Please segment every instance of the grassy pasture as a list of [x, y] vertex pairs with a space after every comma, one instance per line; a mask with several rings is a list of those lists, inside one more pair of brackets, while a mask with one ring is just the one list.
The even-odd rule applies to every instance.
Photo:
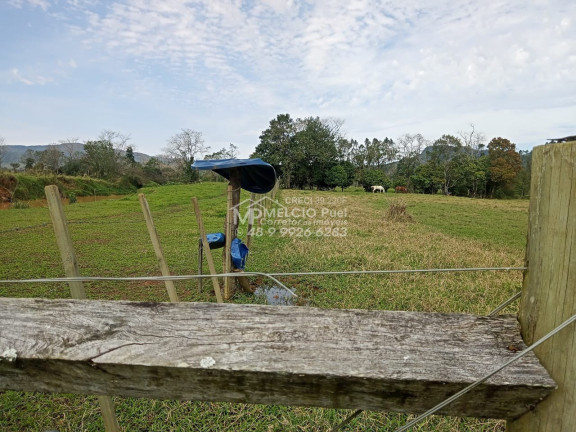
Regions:
[[[523, 266], [528, 202], [480, 200], [440, 196], [372, 194], [351, 189], [344, 192], [281, 191], [277, 200], [289, 210], [314, 208], [318, 219], [323, 212], [345, 211], [345, 216], [327, 216], [322, 219], [345, 221], [346, 235], [316, 235], [317, 230], [327, 233], [329, 228], [312, 225], [312, 236], [291, 234], [278, 227], [262, 225], [263, 235], [253, 238], [247, 270], [265, 272], [287, 272]], [[328, 308], [352, 308], [452, 312], [486, 314], [521, 288], [521, 273], [516, 271], [364, 276], [293, 276], [281, 278], [282, 282], [296, 290], [299, 304]], [[115, 398], [120, 424], [128, 431], [324, 431], [345, 418], [351, 411], [293, 407]], [[86, 276], [139, 276], [160, 274], [136, 194], [118, 199], [69, 205], [65, 210], [82, 274]], [[174, 274], [196, 274], [198, 233], [190, 199], [197, 195], [208, 232], [222, 231], [225, 216], [226, 188], [225, 183], [206, 183], [197, 185], [155, 187], [142, 190], [148, 200], [170, 270]], [[0, 280], [64, 276], [47, 208], [0, 210]], [[102, 424], [95, 398], [75, 395], [50, 395], [0, 391], [0, 431], [100, 431]], [[88, 298], [168, 301], [163, 284], [158, 282], [102, 282], [85, 283]], [[419, 431], [504, 431], [502, 421], [433, 417], [412, 430]], [[62, 298], [70, 297], [66, 283], [34, 284], [0, 284], [0, 296]], [[345, 430], [389, 431], [402, 425], [409, 416], [380, 413], [362, 413]], [[176, 282], [181, 301], [215, 301], [210, 282], [206, 279], [202, 292], [198, 292], [197, 281]], [[385, 217], [389, 205], [402, 201], [414, 220], [410, 223], [388, 221]], [[239, 293], [231, 300], [240, 303], [262, 302], [251, 295]], [[217, 268], [221, 268], [221, 255], [218, 250], [215, 256]], [[246, 237], [243, 225], [240, 237]], [[516, 312], [513, 305], [506, 312]]]

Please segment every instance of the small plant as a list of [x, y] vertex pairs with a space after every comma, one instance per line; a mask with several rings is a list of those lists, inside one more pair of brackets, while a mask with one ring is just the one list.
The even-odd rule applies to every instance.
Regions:
[[403, 201], [396, 201], [391, 204], [386, 213], [386, 219], [396, 222], [412, 222], [413, 220], [412, 216], [407, 211], [407, 204]]
[[68, 195], [69, 204], [72, 204], [77, 203], [77, 197], [75, 193], [73, 192], [69, 192]]
[[29, 203], [27, 201], [23, 201], [17, 200], [13, 202], [11, 206], [14, 209], [26, 209], [30, 207]]

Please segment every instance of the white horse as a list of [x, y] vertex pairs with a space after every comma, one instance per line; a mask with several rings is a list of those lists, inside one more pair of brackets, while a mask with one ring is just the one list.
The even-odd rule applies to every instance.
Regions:
[[372, 192], [374, 193], [378, 192], [385, 193], [385, 188], [382, 186], [379, 185], [375, 186], [371, 186]]

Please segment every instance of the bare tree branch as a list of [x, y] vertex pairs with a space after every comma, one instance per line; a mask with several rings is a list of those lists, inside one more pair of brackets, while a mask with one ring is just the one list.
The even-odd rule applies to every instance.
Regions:
[[181, 132], [171, 137], [167, 142], [167, 146], [162, 149], [165, 153], [174, 163], [187, 180], [192, 181], [196, 179], [197, 173], [190, 168], [194, 161], [211, 149], [205, 145], [202, 133], [189, 129], [182, 129]]

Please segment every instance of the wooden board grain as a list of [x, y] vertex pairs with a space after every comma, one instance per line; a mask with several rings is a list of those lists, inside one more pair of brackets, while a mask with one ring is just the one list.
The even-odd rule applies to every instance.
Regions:
[[[2, 298], [0, 302], [0, 389], [118, 395], [163, 399], [200, 400], [363, 409], [418, 413], [426, 410], [511, 358], [523, 345], [515, 317], [479, 317], [470, 315], [357, 310], [326, 310], [314, 308], [202, 303], [167, 303], [18, 299]], [[556, 385], [531, 353], [444, 410], [446, 415], [510, 418], [520, 415], [550, 393]], [[8, 349], [18, 356], [13, 362], [1, 357]]]

